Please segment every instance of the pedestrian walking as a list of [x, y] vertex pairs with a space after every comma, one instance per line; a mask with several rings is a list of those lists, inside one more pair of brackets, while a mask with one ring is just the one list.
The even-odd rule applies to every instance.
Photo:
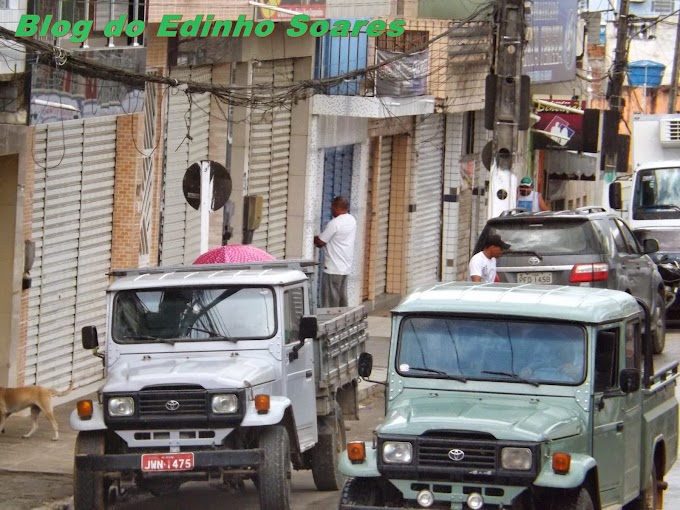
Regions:
[[520, 208], [525, 209], [531, 212], [546, 211], [550, 210], [550, 208], [546, 203], [539, 192], [533, 190], [533, 180], [527, 176], [521, 179], [518, 189], [517, 207]]
[[322, 308], [333, 307], [343, 307], [348, 306], [347, 291], [347, 279], [352, 267], [357, 226], [355, 218], [348, 213], [349, 203], [347, 197], [339, 196], [332, 200], [331, 205], [332, 219], [320, 235], [314, 237], [314, 243], [316, 247], [325, 249], [321, 287], [321, 304]]
[[483, 250], [474, 255], [470, 260], [468, 269], [470, 281], [475, 282], [492, 283], [497, 281], [496, 263], [496, 259], [502, 256], [503, 252], [511, 247], [502, 240], [499, 235], [494, 234], [487, 237]]

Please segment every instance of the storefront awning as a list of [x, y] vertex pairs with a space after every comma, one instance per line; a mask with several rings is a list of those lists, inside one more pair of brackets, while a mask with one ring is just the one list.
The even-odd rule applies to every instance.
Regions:
[[544, 161], [543, 165], [548, 179], [559, 180], [595, 180], [597, 161], [597, 155], [588, 153], [580, 153], [568, 151], [550, 151], [546, 150], [544, 153]]

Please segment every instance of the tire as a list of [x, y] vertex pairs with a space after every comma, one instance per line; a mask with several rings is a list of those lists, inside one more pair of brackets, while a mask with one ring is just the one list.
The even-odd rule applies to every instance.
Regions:
[[338, 466], [339, 455], [345, 448], [346, 440], [344, 420], [342, 411], [336, 402], [334, 415], [324, 416], [319, 419], [320, 432], [317, 445], [312, 449], [312, 472], [315, 485], [319, 491], [334, 491], [342, 488], [347, 478], [340, 473]]
[[652, 332], [653, 348], [654, 354], [660, 354], [664, 351], [665, 345], [666, 320], [665, 301], [665, 295], [661, 291], [657, 297], [655, 328]]
[[560, 491], [560, 494], [556, 494], [551, 497], [545, 510], [595, 510], [595, 508], [589, 493], [585, 488], [566, 491]]
[[658, 510], [659, 499], [660, 493], [658, 484], [657, 473], [655, 464], [653, 464], [647, 486], [642, 492], [640, 496], [640, 500], [637, 506], [638, 510]]
[[258, 472], [258, 483], [260, 506], [260, 510], [290, 510], [291, 488], [291, 464], [288, 433], [284, 426], [274, 426], [264, 430], [261, 434], [259, 440], [259, 447], [264, 450], [264, 461]]
[[[74, 495], [74, 510], [105, 510], [108, 496], [108, 485], [105, 481], [102, 473], [77, 469], [74, 465], [73, 493]], [[100, 432], [79, 432], [76, 440], [75, 449], [76, 455], [81, 454], [105, 454], [106, 442], [104, 434]]]
[[384, 506], [384, 501], [382, 492], [373, 479], [367, 478], [348, 478], [342, 490], [339, 505], [366, 506]]

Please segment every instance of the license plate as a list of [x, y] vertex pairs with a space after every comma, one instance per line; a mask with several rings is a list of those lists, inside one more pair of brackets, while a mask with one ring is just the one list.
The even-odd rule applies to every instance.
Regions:
[[159, 472], [192, 470], [194, 467], [194, 453], [191, 452], [187, 453], [165, 454], [142, 454], [141, 465], [143, 471], [154, 471]]
[[548, 272], [534, 272], [530, 273], [517, 273], [517, 283], [524, 284], [552, 284], [552, 273]]

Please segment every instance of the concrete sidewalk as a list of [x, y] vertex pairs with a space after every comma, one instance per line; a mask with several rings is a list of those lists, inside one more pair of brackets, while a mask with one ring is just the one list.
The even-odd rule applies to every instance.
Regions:
[[[38, 421], [39, 428], [31, 438], [24, 440], [21, 436], [29, 431], [31, 426], [30, 416], [26, 413], [11, 416], [6, 422], [5, 433], [0, 438], [0, 473], [6, 471], [32, 473], [47, 473], [72, 475], [75, 440], [77, 434], [69, 427], [69, 417], [77, 400], [84, 398], [83, 392], [75, 392], [70, 395], [70, 401], [55, 406], [55, 416], [59, 425], [60, 439], [52, 442], [53, 433], [51, 425], [42, 414]], [[390, 321], [388, 312], [377, 311], [368, 316], [369, 339], [366, 350], [374, 356], [374, 367], [371, 379], [382, 381], [386, 380], [386, 369], [389, 347]], [[361, 399], [367, 398], [382, 390], [382, 385], [361, 381], [359, 385], [359, 394]], [[96, 398], [96, 394], [92, 393], [86, 398]]]

